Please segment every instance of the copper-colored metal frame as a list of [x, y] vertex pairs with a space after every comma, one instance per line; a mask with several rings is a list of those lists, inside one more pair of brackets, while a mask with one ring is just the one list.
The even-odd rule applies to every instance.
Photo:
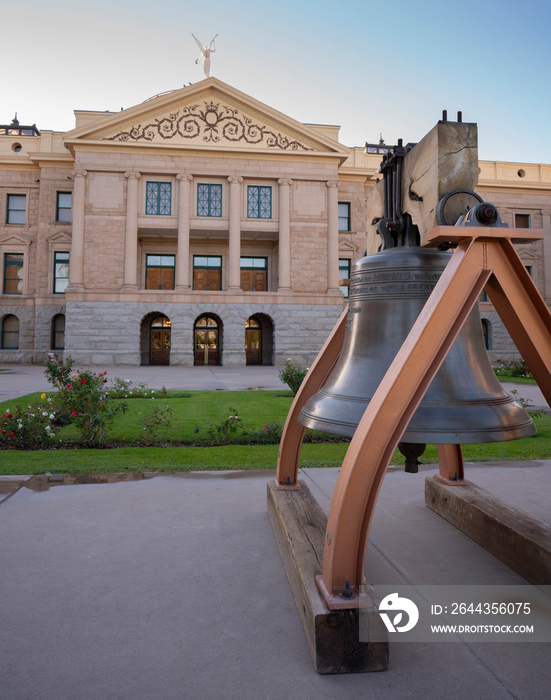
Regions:
[[[547, 400], [551, 405], [551, 314], [512, 243], [533, 241], [543, 238], [543, 230], [534, 230], [476, 227], [438, 227], [427, 234], [434, 246], [440, 242], [457, 242], [457, 248], [421, 313], [370, 402], [353, 436], [340, 471], [329, 512], [320, 587], [330, 609], [348, 582], [355, 592], [364, 581], [363, 574], [368, 535], [379, 491], [390, 460], [411, 418], [484, 288]], [[315, 362], [296, 397], [287, 419], [281, 442], [276, 482], [282, 486], [295, 484], [304, 429], [297, 421], [301, 408], [311, 396], [321, 388], [338, 358], [342, 347], [346, 317], [345, 311]], [[440, 477], [448, 483], [464, 483], [461, 446], [439, 446]], [[358, 607], [358, 597], [347, 602], [349, 607]]]

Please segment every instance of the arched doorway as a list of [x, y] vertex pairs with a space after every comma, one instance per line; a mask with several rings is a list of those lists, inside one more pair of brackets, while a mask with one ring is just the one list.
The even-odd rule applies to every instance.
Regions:
[[220, 361], [220, 323], [212, 316], [204, 315], [197, 320], [194, 326], [194, 365], [219, 365]]
[[245, 339], [246, 361], [247, 365], [273, 365], [273, 324], [271, 319], [265, 314], [259, 313], [248, 318], [245, 325]]
[[246, 321], [245, 328], [245, 338], [246, 360], [246, 365], [258, 365], [262, 364], [262, 326], [258, 319], [251, 317]]
[[170, 365], [171, 333], [171, 322], [165, 315], [159, 315], [154, 317], [150, 324], [149, 343], [149, 360], [151, 365]]

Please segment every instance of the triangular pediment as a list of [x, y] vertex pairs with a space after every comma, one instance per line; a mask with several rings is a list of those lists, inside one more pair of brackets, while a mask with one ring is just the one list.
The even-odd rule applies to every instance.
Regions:
[[72, 242], [72, 236], [65, 232], [61, 231], [52, 234], [47, 237], [47, 241], [51, 244], [56, 243], [68, 243]]
[[109, 114], [70, 132], [65, 135], [66, 142], [73, 144], [91, 141], [105, 145], [113, 144], [148, 145], [181, 148], [218, 149], [243, 151], [258, 150], [273, 152], [329, 154], [342, 157], [348, 156], [349, 150], [330, 137], [314, 128], [300, 123], [214, 78], [209, 78], [201, 82], [151, 99], [141, 104], [114, 114]]
[[345, 241], [341, 241], [339, 244], [339, 251], [342, 252], [357, 253], [359, 249], [358, 246], [355, 245], [351, 243]]
[[0, 240], [0, 245], [22, 245], [29, 246], [32, 242], [31, 238], [22, 234], [11, 233], [6, 236]]

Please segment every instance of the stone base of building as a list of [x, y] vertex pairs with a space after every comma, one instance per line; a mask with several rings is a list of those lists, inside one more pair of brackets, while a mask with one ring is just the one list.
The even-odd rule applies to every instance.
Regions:
[[[247, 364], [283, 365], [288, 358], [308, 367], [312, 363], [342, 312], [342, 305], [290, 304], [197, 304], [121, 302], [79, 302], [67, 302], [66, 316], [65, 355], [71, 355], [77, 364], [96, 366], [166, 364], [184, 366], [203, 364], [216, 364], [226, 366], [243, 366]], [[252, 341], [246, 341], [252, 318], [255, 323], [254, 329], [259, 331]], [[159, 343], [163, 344], [163, 352], [157, 352]]]

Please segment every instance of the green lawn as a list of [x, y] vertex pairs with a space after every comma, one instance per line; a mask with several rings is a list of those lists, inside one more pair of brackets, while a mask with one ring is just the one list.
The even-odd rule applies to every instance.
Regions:
[[[142, 447], [120, 446], [108, 449], [83, 449], [73, 443], [77, 437], [76, 431], [70, 426], [63, 429], [56, 438], [66, 448], [40, 451], [0, 451], [0, 474], [40, 474], [46, 472], [71, 474], [134, 471], [176, 471], [242, 469], [270, 469], [276, 466], [278, 445], [261, 445], [206, 447]], [[230, 407], [237, 411], [246, 428], [261, 430], [268, 424], [279, 422], [282, 426], [292, 401], [291, 392], [247, 391], [224, 392], [203, 391], [170, 392], [167, 399], [128, 399], [129, 411], [124, 415], [118, 416], [109, 437], [116, 443], [136, 444], [143, 431], [142, 418], [156, 406], [170, 406], [173, 411], [173, 429], [171, 437], [173, 441], [180, 442], [193, 437], [197, 424], [203, 430], [209, 425], [218, 424], [230, 415]], [[466, 462], [551, 459], [551, 416], [535, 417], [538, 432], [536, 436], [517, 441], [463, 446], [464, 456]], [[320, 444], [304, 444], [301, 453], [301, 467], [341, 466], [347, 448], [347, 443], [324, 443]], [[39, 392], [0, 404], [2, 412], [18, 403], [25, 405], [40, 397]], [[437, 462], [436, 446], [430, 444], [420, 461], [426, 464]], [[403, 458], [395, 453], [392, 464], [403, 464]]]

